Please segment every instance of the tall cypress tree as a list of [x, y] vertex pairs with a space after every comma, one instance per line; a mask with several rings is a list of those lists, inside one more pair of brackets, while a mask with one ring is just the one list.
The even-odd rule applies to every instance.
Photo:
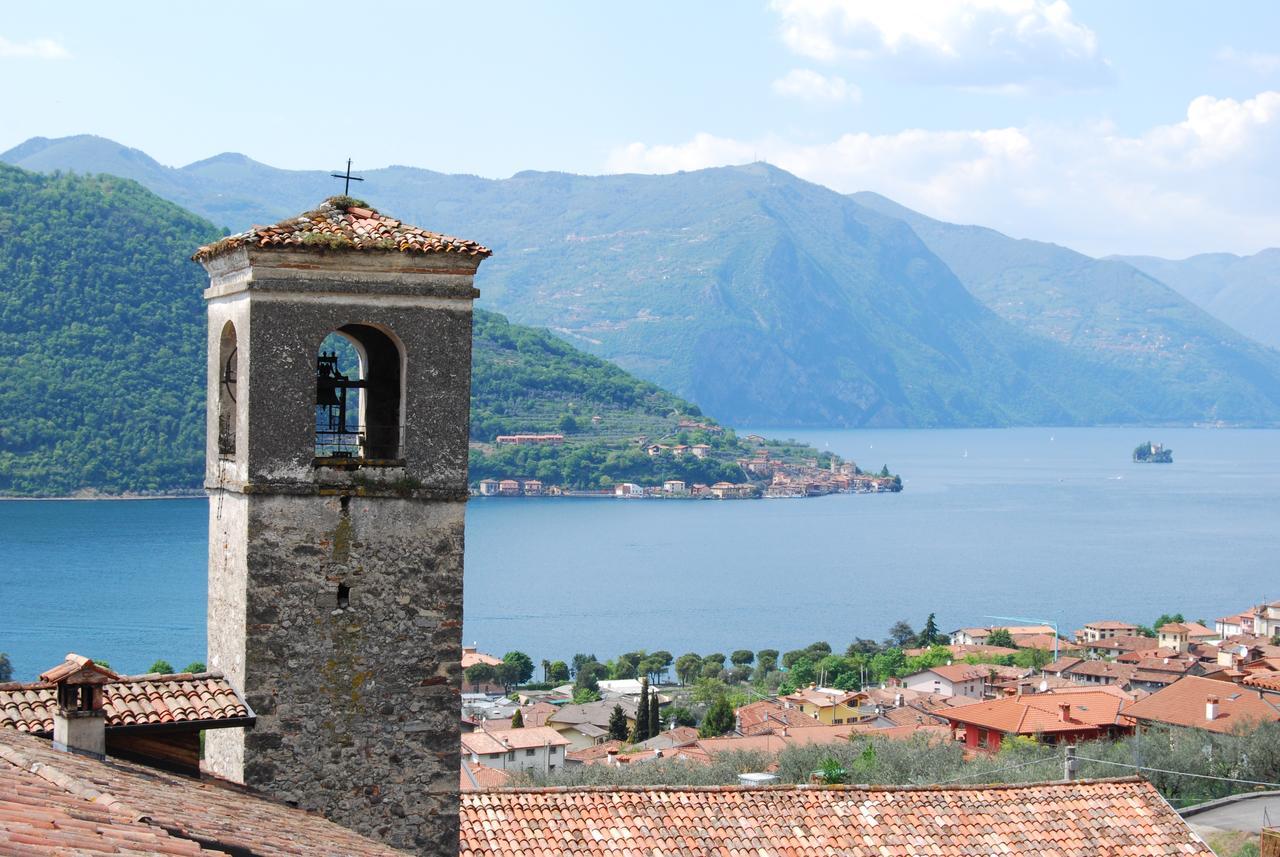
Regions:
[[655, 689], [649, 693], [649, 712], [648, 716], [649, 730], [649, 737], [653, 737], [659, 734], [662, 730], [659, 695]]
[[647, 678], [642, 678], [639, 702], [637, 707], [636, 724], [634, 734], [634, 744], [646, 740], [650, 736], [649, 713], [649, 690]]

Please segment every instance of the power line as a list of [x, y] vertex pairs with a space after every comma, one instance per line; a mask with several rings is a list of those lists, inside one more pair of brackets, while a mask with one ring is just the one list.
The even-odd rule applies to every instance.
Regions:
[[1045, 762], [1054, 761], [1059, 761], [1058, 757], [1055, 755], [1039, 759], [1004, 767], [989, 771], [981, 771], [968, 774], [949, 780], [937, 783], [937, 785], [944, 785], [977, 776], [989, 776]]
[[1169, 770], [1097, 759], [1087, 757], [1077, 756], [1078, 760], [1112, 765], [1137, 770], [1155, 772], [1172, 775], [1199, 778], [1226, 782], [1269, 787], [1280, 789], [1280, 783], [1265, 782], [1226, 777]]

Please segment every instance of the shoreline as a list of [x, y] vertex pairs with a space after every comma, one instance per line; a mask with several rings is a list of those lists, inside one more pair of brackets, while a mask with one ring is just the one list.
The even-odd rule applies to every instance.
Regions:
[[141, 501], [187, 499], [197, 499], [207, 497], [206, 493], [202, 490], [189, 493], [171, 494], [127, 494], [115, 495], [105, 494], [54, 496], [50, 497], [33, 497], [9, 495], [0, 495], [0, 502], [38, 502], [71, 501], [81, 502], [94, 501]]

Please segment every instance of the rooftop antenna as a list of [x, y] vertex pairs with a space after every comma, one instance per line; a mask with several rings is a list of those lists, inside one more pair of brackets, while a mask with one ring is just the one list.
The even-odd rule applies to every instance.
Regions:
[[352, 160], [348, 158], [346, 170], [344, 174], [333, 173], [329, 174], [333, 177], [344, 180], [344, 196], [349, 196], [349, 184], [351, 180], [363, 182], [364, 178], [351, 175]]
[[987, 616], [986, 618], [1046, 625], [1052, 627], [1054, 634], [1054, 661], [1059, 660], [1059, 648], [1058, 643], [1059, 639], [1058, 628], [1058, 622], [1049, 620], [1023, 617], [997, 616]]

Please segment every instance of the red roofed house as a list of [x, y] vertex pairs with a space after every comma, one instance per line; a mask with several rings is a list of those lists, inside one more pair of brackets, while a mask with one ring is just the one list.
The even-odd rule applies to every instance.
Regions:
[[463, 756], [472, 763], [506, 771], [532, 770], [547, 773], [564, 767], [566, 749], [571, 743], [554, 729], [544, 726], [510, 729], [489, 730], [481, 729], [460, 735]]
[[63, 663], [41, 674], [39, 683], [0, 683], [0, 728], [51, 738], [59, 749], [68, 747], [88, 755], [121, 757], [180, 773], [199, 774], [201, 730], [251, 726], [256, 718], [236, 689], [219, 673], [152, 674], [123, 677], [73, 652]]
[[1012, 696], [936, 713], [951, 723], [953, 735], [960, 726], [964, 728], [966, 749], [997, 753], [1004, 738], [1016, 736], [1036, 737], [1048, 743], [1074, 742], [1116, 736], [1131, 731], [1131, 721], [1120, 714], [1126, 700], [1122, 696], [1104, 691], [1074, 691], [1062, 693], [1052, 690], [1032, 695]]
[[1197, 728], [1220, 733], [1230, 733], [1251, 723], [1280, 721], [1280, 698], [1226, 682], [1195, 676], [1188, 676], [1126, 707], [1123, 712], [1141, 725], [1160, 724]]
[[964, 696], [981, 700], [985, 696], [989, 667], [981, 665], [949, 664], [923, 670], [903, 678], [903, 685], [911, 690], [948, 696]]

